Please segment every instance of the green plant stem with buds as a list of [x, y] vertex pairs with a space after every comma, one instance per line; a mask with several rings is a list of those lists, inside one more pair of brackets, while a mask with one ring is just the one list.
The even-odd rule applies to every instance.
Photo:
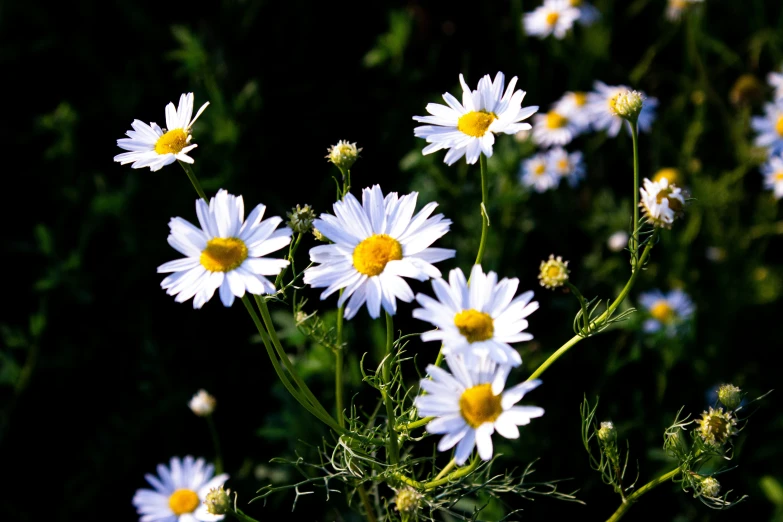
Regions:
[[482, 199], [481, 205], [482, 225], [481, 237], [477, 256], [474, 265], [481, 264], [487, 241], [488, 231], [490, 224], [487, 212], [488, 195], [487, 182], [487, 160], [484, 154], [482, 152], [479, 159], [480, 164]]
[[390, 460], [394, 464], [399, 463], [399, 450], [397, 436], [395, 429], [395, 424], [396, 420], [394, 412], [394, 405], [389, 394], [389, 389], [392, 383], [391, 374], [391, 369], [394, 333], [393, 318], [388, 312], [385, 313], [387, 330], [386, 337], [386, 353], [382, 368], [383, 384], [381, 390], [386, 409], [388, 426], [388, 442], [387, 446]]
[[211, 414], [206, 416], [206, 420], [208, 425], [212, 440], [215, 453], [214, 465], [215, 469], [215, 474], [218, 475], [223, 472], [222, 455], [219, 440], [218, 433], [213, 419]]
[[296, 277], [294, 266], [294, 256], [298, 248], [302, 238], [304, 234], [298, 233], [294, 241], [289, 244], [289, 250], [287, 258], [289, 265], [283, 268], [277, 276], [274, 284], [275, 288], [279, 288], [282, 281], [290, 266], [293, 271]]
[[633, 166], [634, 188], [633, 196], [631, 200], [633, 205], [633, 210], [634, 214], [631, 235], [632, 269], [635, 273], [639, 267], [638, 249], [639, 245], [639, 205], [636, 203], [639, 198], [639, 168], [638, 145], [638, 126], [636, 121], [629, 122], [631, 130], [633, 149]]
[[[550, 366], [573, 346], [587, 336], [582, 334], [586, 334], [605, 323], [624, 300], [632, 288], [642, 270], [634, 270], [629, 280], [618, 296], [605, 312], [596, 319], [590, 322], [587, 328], [588, 332], [581, 332], [573, 337], [563, 345], [556, 351], [529, 376], [528, 381], [537, 378]], [[659, 229], [656, 227], [651, 238], [646, 245], [639, 262], [639, 266], [644, 266], [655, 243], [658, 235]]]
[[179, 161], [179, 163], [182, 167], [186, 173], [191, 183], [199, 196], [206, 202], [209, 202], [199, 182], [191, 165], [185, 162]]
[[669, 480], [676, 476], [681, 471], [679, 467], [671, 471], [654, 479], [643, 486], [625, 499], [624, 501], [607, 521], [608, 522], [617, 522], [622, 518], [634, 502], [636, 502], [640, 497], [660, 484]]

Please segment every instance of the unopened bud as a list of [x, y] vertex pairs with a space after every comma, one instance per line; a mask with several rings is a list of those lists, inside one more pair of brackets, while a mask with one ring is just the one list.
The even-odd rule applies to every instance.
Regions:
[[301, 207], [297, 204], [291, 211], [287, 213], [287, 217], [289, 218], [288, 225], [296, 234], [303, 234], [309, 232], [316, 217], [314, 212], [310, 205], [305, 205]]
[[610, 102], [610, 106], [613, 112], [618, 116], [631, 122], [636, 122], [643, 106], [643, 95], [637, 91], [623, 91], [614, 96]]
[[193, 413], [199, 416], [208, 416], [212, 414], [216, 406], [216, 399], [212, 396], [204, 389], [200, 389], [191, 399], [188, 404]]
[[339, 142], [328, 149], [328, 154], [326, 158], [341, 170], [345, 170], [350, 169], [357, 159], [362, 149], [356, 147], [356, 143], [350, 143], [344, 140], [340, 140]]
[[230, 490], [224, 490], [222, 485], [218, 487], [210, 489], [203, 503], [207, 506], [207, 510], [210, 514], [217, 515], [226, 515], [231, 509]]
[[409, 486], [398, 491], [394, 499], [394, 502], [398, 511], [402, 513], [413, 514], [419, 509], [423, 496], [423, 495]]
[[540, 272], [538, 276], [541, 285], [552, 290], [563, 285], [569, 278], [568, 261], [563, 262], [561, 255], [556, 258], [552, 253], [547, 261], [542, 261], [540, 265]]
[[704, 477], [700, 484], [700, 491], [703, 496], [710, 497], [715, 497], [720, 493], [721, 486], [718, 480], [712, 477]]
[[742, 400], [740, 388], [737, 387], [731, 384], [723, 384], [718, 391], [718, 399], [729, 411], [735, 410], [738, 408]]

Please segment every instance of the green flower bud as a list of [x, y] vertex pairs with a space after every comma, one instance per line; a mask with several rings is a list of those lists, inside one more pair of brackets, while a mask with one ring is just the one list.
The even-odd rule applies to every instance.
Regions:
[[224, 490], [222, 485], [218, 487], [210, 489], [210, 490], [205, 499], [204, 503], [207, 507], [208, 513], [215, 515], [224, 515], [231, 511], [231, 501], [229, 495], [231, 490]]
[[731, 384], [725, 384], [719, 387], [718, 394], [719, 401], [729, 410], [732, 411], [737, 409], [741, 402], [741, 389]]
[[631, 122], [636, 122], [643, 106], [643, 95], [637, 91], [623, 91], [610, 100], [610, 106], [613, 112], [622, 118]]
[[309, 232], [316, 217], [315, 213], [309, 205], [305, 205], [301, 208], [298, 204], [291, 211], [287, 213], [287, 217], [289, 218], [288, 225], [296, 234], [303, 234]]
[[356, 147], [356, 143], [350, 143], [344, 140], [340, 140], [337, 144], [327, 149], [328, 151], [327, 159], [341, 170], [345, 170], [350, 169], [357, 159], [362, 149]]
[[703, 496], [710, 497], [715, 497], [720, 493], [721, 486], [718, 480], [712, 477], [704, 477], [700, 484], [700, 492]]

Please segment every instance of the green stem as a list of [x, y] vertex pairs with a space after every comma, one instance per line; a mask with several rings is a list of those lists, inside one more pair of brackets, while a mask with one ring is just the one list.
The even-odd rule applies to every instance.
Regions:
[[572, 291], [579, 301], [582, 313], [582, 319], [583, 327], [581, 331], [586, 335], [590, 332], [587, 329], [589, 325], [588, 322], [589, 319], [587, 307], [587, 303], [585, 299], [576, 287], [570, 281], [566, 280], [565, 285]]
[[488, 195], [487, 184], [487, 160], [483, 153], [479, 157], [481, 176], [482, 201], [481, 205], [482, 225], [482, 230], [479, 248], [474, 265], [481, 264], [486, 245], [489, 226], [489, 218], [487, 212]]
[[376, 518], [372, 504], [370, 501], [369, 496], [363, 484], [360, 484], [357, 488], [357, 490], [365, 510], [365, 515], [368, 521], [369, 522], [376, 522]]
[[480, 461], [479, 457], [474, 457], [470, 464], [457, 470], [442, 478], [437, 478], [425, 483], [422, 483], [401, 474], [394, 474], [393, 477], [400, 482], [419, 490], [427, 490], [434, 489], [442, 485], [447, 484], [455, 480], [468, 475], [476, 469]]
[[235, 517], [235, 518], [241, 522], [258, 522], [257, 520], [245, 514], [240, 510], [237, 509], [236, 511], [232, 510], [228, 512]]
[[637, 271], [639, 258], [638, 250], [639, 242], [639, 208], [638, 201], [640, 196], [639, 191], [639, 168], [638, 145], [638, 126], [636, 122], [629, 122], [632, 136], [633, 152], [633, 160], [634, 190], [632, 200], [631, 199], [634, 213], [631, 235], [632, 269], [633, 273]]
[[218, 475], [223, 472], [223, 466], [222, 455], [219, 440], [218, 433], [213, 419], [211, 414], [206, 416], [206, 420], [209, 428], [212, 440], [215, 453], [214, 465], [215, 469], [215, 474]]
[[283, 268], [277, 276], [274, 285], [276, 289], [279, 288], [281, 283], [284, 276], [287, 272], [290, 267], [293, 270], [296, 278], [296, 274], [294, 268], [294, 256], [297, 249], [304, 234], [299, 233], [294, 241], [289, 244], [289, 252], [287, 258], [290, 264]]
[[679, 473], [681, 472], [679, 467], [649, 482], [637, 490], [624, 501], [607, 521], [608, 522], [617, 522], [622, 518], [634, 502], [640, 497], [660, 484], [671, 479]]
[[425, 417], [419, 420], [399, 425], [394, 428], [398, 431], [405, 431], [415, 429], [424, 426], [436, 417]]
[[441, 470], [435, 478], [434, 480], [439, 480], [449, 473], [456, 465], [456, 460], [452, 458], [448, 464]]
[[191, 165], [185, 162], [179, 161], [179, 163], [185, 171], [194, 188], [200, 197], [206, 202], [209, 202], [199, 182]]
[[[342, 337], [343, 339], [343, 326], [344, 304], [337, 309], [336, 332], [336, 342], [337, 348], [335, 364], [335, 390], [337, 417], [337, 421], [341, 427], [345, 427], [344, 411], [343, 371], [344, 361], [344, 355]], [[340, 298], [342, 296], [344, 289], [339, 290]]]
[[394, 334], [393, 317], [387, 312], [385, 312], [387, 333], [386, 336], [386, 354], [382, 370], [382, 374], [384, 383], [381, 389], [386, 408], [388, 428], [388, 451], [390, 460], [394, 464], [399, 463], [399, 450], [395, 425], [394, 405], [389, 394], [389, 390], [392, 384], [391, 379], [391, 368]]
[[[603, 314], [587, 325], [587, 330], [592, 331], [597, 327], [606, 322], [627, 296], [642, 270], [635, 270], [619, 295]], [[528, 380], [534, 379], [538, 377], [550, 366], [573, 346], [584, 338], [580, 335], [575, 335], [555, 352], [531, 374]], [[644, 266], [649, 256], [651, 250], [656, 241], [659, 229], [656, 227], [651, 238], [648, 242], [642, 255], [640, 261], [640, 266]]]

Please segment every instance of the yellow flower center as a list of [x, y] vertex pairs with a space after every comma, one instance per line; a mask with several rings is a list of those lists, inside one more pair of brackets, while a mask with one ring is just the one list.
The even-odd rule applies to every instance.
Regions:
[[577, 7], [581, 6], [582, 2], [582, 0], [570, 0], [570, 5], [573, 7]]
[[580, 107], [585, 105], [587, 101], [587, 94], [583, 92], [574, 92], [573, 97], [574, 95], [574, 102], [576, 106], [580, 106]]
[[211, 272], [229, 272], [239, 267], [248, 256], [248, 251], [247, 247], [243, 241], [237, 238], [221, 238], [217, 237], [208, 241], [207, 246], [202, 252], [200, 258], [200, 262], [205, 269]]
[[552, 129], [556, 129], [564, 127], [568, 123], [568, 119], [555, 111], [551, 111], [547, 113], [545, 123], [547, 128]]
[[538, 163], [533, 169], [533, 173], [536, 175], [540, 175], [539, 176], [544, 174], [546, 170], [546, 165], [542, 163]]
[[678, 198], [669, 197], [673, 192], [670, 186], [663, 190], [659, 191], [656, 197], [656, 203], [661, 204], [664, 198], [668, 199], [669, 208], [673, 210], [674, 212], [678, 212], [682, 210], [682, 203]]
[[177, 516], [188, 513], [192, 513], [198, 506], [200, 501], [198, 495], [193, 491], [189, 489], [178, 489], [172, 493], [169, 499], [169, 506], [173, 513]]
[[684, 0], [670, 0], [669, 3], [671, 7], [677, 10], [682, 10], [686, 8], [686, 1]]
[[650, 311], [651, 316], [660, 322], [665, 324], [671, 322], [674, 317], [674, 311], [671, 307], [666, 300], [660, 300], [654, 304]]
[[560, 267], [556, 265], [552, 265], [546, 270], [546, 274], [545, 275], [550, 278], [555, 278], [561, 275], [561, 269]]
[[546, 24], [550, 26], [551, 26], [555, 25], [559, 18], [559, 14], [556, 12], [551, 12], [547, 14], [546, 19]]
[[781, 171], [774, 174], [774, 180], [777, 181], [783, 181], [783, 171]]
[[357, 245], [353, 252], [353, 264], [357, 271], [361, 273], [372, 277], [381, 274], [384, 270], [386, 265], [389, 261], [402, 259], [402, 247], [398, 241], [391, 237], [385, 234], [377, 234], [367, 238]]
[[159, 138], [155, 145], [155, 151], [161, 155], [170, 153], [175, 154], [179, 153], [187, 144], [187, 135], [184, 130], [177, 128], [169, 131]]
[[561, 171], [565, 171], [569, 170], [570, 166], [568, 160], [564, 158], [557, 161], [557, 168]]
[[501, 400], [502, 396], [495, 396], [492, 392], [491, 384], [485, 383], [469, 388], [462, 393], [459, 402], [461, 414], [467, 423], [473, 428], [477, 428], [486, 422], [494, 422], [502, 412]]
[[778, 119], [775, 126], [775, 129], [779, 136], [783, 137], [783, 115], [781, 115]]
[[491, 123], [498, 117], [493, 113], [482, 111], [472, 111], [461, 116], [458, 121], [457, 126], [458, 129], [465, 134], [475, 137], [482, 137], [487, 131]]
[[462, 335], [467, 339], [469, 343], [484, 341], [492, 338], [494, 331], [494, 325], [493, 320], [489, 314], [472, 309], [459, 312], [454, 319], [454, 323]]
[[674, 168], [664, 168], [657, 171], [653, 178], [653, 181], [658, 182], [665, 178], [667, 179], [669, 183], [677, 183], [679, 176], [679, 171]]

